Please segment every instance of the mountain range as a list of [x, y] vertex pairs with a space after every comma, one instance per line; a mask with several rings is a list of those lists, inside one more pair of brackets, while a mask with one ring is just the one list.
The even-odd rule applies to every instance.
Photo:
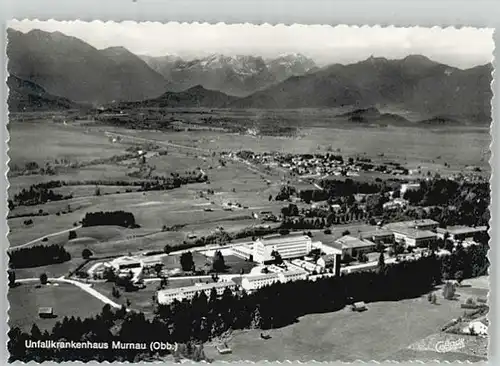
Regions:
[[411, 111], [430, 121], [437, 116], [447, 116], [446, 120], [466, 120], [474, 122], [485, 122], [491, 119], [491, 97], [492, 65], [488, 64], [464, 70], [439, 63], [420, 55], [413, 55], [397, 60], [373, 57], [350, 65], [334, 64], [319, 68], [310, 59], [299, 54], [284, 55], [274, 59], [266, 59], [256, 56], [228, 56], [217, 54], [189, 61], [173, 56], [155, 57], [137, 56], [121, 46], [98, 50], [79, 39], [56, 32], [51, 33], [38, 30], [23, 33], [8, 29], [8, 72], [14, 76], [18, 86], [14, 100], [27, 101], [35, 94], [47, 99], [48, 106], [76, 102], [100, 105], [118, 102], [130, 106], [233, 108], [316, 108], [349, 107], [354, 110], [372, 108]]
[[492, 91], [491, 92], [492, 65], [488, 64], [470, 69], [462, 70], [435, 62], [423, 56], [413, 55], [400, 60], [388, 60], [384, 58], [370, 58], [364, 61], [348, 65], [335, 64], [310, 74], [290, 78], [278, 84], [244, 98], [239, 99], [230, 105], [234, 108], [291, 108], [352, 106], [356, 108], [364, 108], [372, 106], [386, 107], [388, 106], [418, 112], [424, 115], [448, 115], [485, 121], [490, 119]]
[[8, 58], [8, 70], [10, 74], [38, 84], [51, 94], [68, 98], [76, 102], [99, 103], [106, 103], [115, 100], [138, 100], [156, 97], [165, 91], [168, 84], [164, 78], [153, 70], [140, 58], [122, 47], [115, 47], [102, 50], [97, 49], [77, 38], [67, 36], [59, 32], [52, 33], [36, 30], [25, 33], [9, 29], [8, 34], [7, 54]]
[[217, 90], [229, 95], [242, 97], [284, 80], [292, 76], [302, 75], [317, 69], [314, 61], [300, 54], [290, 54], [271, 59], [265, 59], [261, 57], [244, 55], [228, 56], [220, 54], [213, 54], [206, 57], [189, 61], [185, 61], [178, 57], [172, 56], [157, 57], [141, 56], [149, 66], [171, 82], [170, 91], [183, 91], [193, 86], [200, 85], [207, 89]]

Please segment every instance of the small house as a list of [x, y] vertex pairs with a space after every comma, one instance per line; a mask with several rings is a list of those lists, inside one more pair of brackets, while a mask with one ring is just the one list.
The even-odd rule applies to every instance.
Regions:
[[40, 307], [38, 311], [38, 314], [40, 318], [50, 318], [54, 317], [53, 307]]
[[462, 332], [466, 334], [482, 336], [487, 336], [488, 332], [488, 326], [482, 322], [480, 321], [473, 321], [468, 324], [468, 326], [463, 329]]
[[217, 350], [220, 354], [228, 354], [232, 353], [232, 349], [227, 346], [227, 344], [221, 344], [223, 345], [218, 345], [216, 346]]
[[361, 301], [362, 302], [356, 302], [352, 305], [352, 309], [353, 311], [362, 312], [367, 310], [366, 304], [365, 303]]

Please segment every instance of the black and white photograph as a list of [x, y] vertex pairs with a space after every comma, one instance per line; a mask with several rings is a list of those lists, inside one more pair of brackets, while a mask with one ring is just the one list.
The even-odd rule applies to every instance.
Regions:
[[8, 21], [6, 50], [8, 101], [8, 242], [5, 249], [8, 265], [8, 362], [106, 361], [110, 362], [363, 361], [477, 362], [488, 360], [489, 331], [490, 203], [493, 54], [493, 29], [284, 24], [72, 21], [19, 19]]

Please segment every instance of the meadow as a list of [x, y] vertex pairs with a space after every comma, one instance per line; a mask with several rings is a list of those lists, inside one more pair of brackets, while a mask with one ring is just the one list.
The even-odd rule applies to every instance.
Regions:
[[[407, 348], [415, 342], [439, 331], [442, 326], [452, 319], [462, 315], [464, 310], [460, 308], [460, 301], [444, 300], [438, 288], [438, 305], [433, 305], [428, 302], [426, 296], [396, 301], [369, 303], [365, 312], [354, 312], [348, 307], [337, 312], [320, 314], [311, 314], [300, 318], [297, 323], [281, 328], [267, 331], [271, 338], [264, 341], [260, 336], [261, 330], [236, 331], [225, 340], [234, 352], [228, 355], [219, 355], [214, 347], [216, 344], [205, 347], [207, 355], [219, 361], [234, 361], [241, 360], [256, 361], [264, 359], [270, 361], [306, 361], [312, 359], [319, 362], [334, 361], [353, 362], [357, 360], [392, 361], [400, 361], [414, 359], [435, 360], [462, 360], [479, 361], [479, 357], [461, 354], [440, 354], [436, 352], [427, 352], [413, 351]], [[470, 287], [458, 288], [457, 294], [465, 298], [470, 296]], [[487, 290], [482, 289], [481, 296], [486, 296]]]
[[[10, 288], [8, 292], [8, 299], [10, 304], [9, 313], [9, 325], [19, 327], [24, 331], [29, 332], [34, 322], [42, 331], [51, 329], [57, 321], [61, 321], [66, 316], [70, 317], [73, 316], [83, 318], [100, 313], [104, 305], [102, 302], [73, 285], [65, 283], [60, 283], [50, 284], [37, 288], [37, 282], [31, 283], [22, 283], [18, 286], [14, 288]], [[57, 318], [39, 319], [38, 312], [39, 307], [52, 307]]]

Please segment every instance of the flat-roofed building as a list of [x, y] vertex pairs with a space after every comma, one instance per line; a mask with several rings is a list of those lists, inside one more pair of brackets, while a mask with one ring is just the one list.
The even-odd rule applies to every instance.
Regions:
[[394, 243], [395, 239], [394, 233], [392, 231], [388, 230], [376, 230], [374, 231], [366, 232], [362, 232], [360, 235], [361, 239], [368, 240], [375, 243], [376, 244], [383, 244], [390, 245]]
[[437, 234], [431, 231], [427, 230], [422, 230], [410, 228], [399, 228], [393, 230], [395, 237], [396, 241], [404, 243], [408, 246], [419, 247], [428, 247], [429, 244], [434, 243], [437, 239]]
[[255, 262], [262, 263], [270, 261], [274, 259], [271, 253], [276, 250], [280, 255], [282, 259], [288, 259], [302, 257], [308, 254], [312, 248], [312, 241], [310, 237], [303, 235], [288, 235], [284, 236], [270, 237], [263, 239], [256, 240], [253, 246], [253, 259]]
[[207, 297], [209, 297], [213, 288], [216, 290], [217, 295], [221, 296], [228, 287], [233, 292], [236, 288], [236, 284], [232, 281], [224, 281], [220, 282], [205, 284], [201, 284], [192, 286], [177, 288], [161, 290], [157, 291], [156, 296], [157, 302], [164, 305], [172, 303], [175, 300], [181, 301], [185, 300], [190, 300], [194, 297], [196, 293], [204, 292]]
[[279, 278], [278, 273], [270, 273], [266, 274], [254, 275], [244, 277], [241, 284], [242, 288], [247, 291], [251, 291], [279, 282]]
[[446, 235], [452, 240], [465, 240], [471, 238], [473, 238], [476, 233], [487, 232], [488, 228], [485, 226], [474, 227], [460, 226], [450, 226], [446, 228], [437, 228], [436, 230], [438, 238], [444, 239]]
[[309, 272], [313, 272], [314, 271], [319, 272], [321, 269], [321, 267], [316, 264], [305, 260], [299, 259], [294, 259], [290, 261], [293, 265], [294, 265]]
[[54, 312], [52, 307], [40, 307], [38, 311], [39, 317], [42, 318], [50, 318], [54, 317]]
[[420, 189], [420, 183], [405, 183], [401, 185], [400, 191], [402, 196], [408, 191], [416, 190]]
[[356, 257], [360, 253], [365, 253], [374, 251], [376, 247], [375, 243], [371, 241], [358, 238], [349, 235], [345, 235], [338, 239], [334, 243], [337, 248], [341, 250], [343, 256], [347, 254], [352, 257]]
[[112, 267], [115, 273], [120, 278], [128, 278], [131, 274], [131, 279], [132, 283], [138, 282], [142, 279], [143, 271], [145, 266], [143, 261], [135, 257], [128, 256], [124, 256], [115, 259], [110, 262], [105, 262], [104, 265], [106, 267]]
[[271, 285], [275, 283], [283, 283], [307, 279], [308, 275], [306, 271], [299, 269], [294, 270], [289, 270], [281, 272], [275, 273], [271, 273], [255, 275], [248, 275], [243, 278], [241, 283], [242, 288], [249, 292], [254, 291], [265, 286]]
[[419, 220], [415, 220], [396, 222], [387, 224], [383, 227], [387, 230], [394, 231], [395, 229], [408, 228], [422, 230], [433, 230], [438, 229], [439, 223], [433, 220], [429, 219], [421, 219]]
[[278, 274], [280, 282], [284, 283], [289, 282], [291, 282], [299, 280], [303, 280], [307, 279], [307, 277], [308, 273], [306, 271], [302, 270], [288, 270], [290, 271], [285, 271]]

